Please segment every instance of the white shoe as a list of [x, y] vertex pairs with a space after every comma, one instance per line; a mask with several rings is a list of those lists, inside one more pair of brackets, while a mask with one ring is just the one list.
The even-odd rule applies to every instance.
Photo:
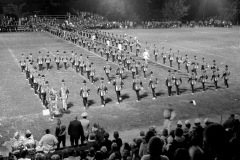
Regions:
[[155, 100], [157, 98], [154, 97], [151, 99]]
[[104, 105], [101, 105], [101, 107], [104, 107]]
[[110, 80], [108, 83], [110, 84]]
[[119, 104], [119, 102], [116, 102], [116, 104]]
[[139, 100], [136, 100], [136, 102], [139, 102]]

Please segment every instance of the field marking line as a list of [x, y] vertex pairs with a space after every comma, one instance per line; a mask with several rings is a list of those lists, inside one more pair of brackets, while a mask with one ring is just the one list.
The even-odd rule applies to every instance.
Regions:
[[[87, 78], [79, 74], [78, 74], [75, 72], [74, 71], [70, 66], [69, 68], [80, 77], [82, 77], [84, 80], [89, 81]], [[49, 51], [49, 52], [52, 56], [56, 57], [56, 55], [46, 48], [44, 47], [41, 48], [44, 50]], [[98, 88], [95, 84], [91, 84], [91, 82], [89, 83], [92, 85], [97, 89]]]

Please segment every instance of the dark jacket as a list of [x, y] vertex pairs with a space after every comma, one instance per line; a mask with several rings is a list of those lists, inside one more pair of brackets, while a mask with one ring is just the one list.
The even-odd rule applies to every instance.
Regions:
[[76, 120], [74, 120], [70, 122], [68, 129], [68, 134], [72, 137], [76, 138], [80, 138], [80, 137], [84, 139], [84, 133], [83, 128], [80, 121]]

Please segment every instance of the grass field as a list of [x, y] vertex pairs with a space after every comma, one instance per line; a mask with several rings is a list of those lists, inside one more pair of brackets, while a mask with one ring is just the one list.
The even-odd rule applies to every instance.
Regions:
[[[159, 29], [147, 30], [138, 29], [134, 30], [107, 30], [107, 32], [111, 32], [119, 34], [126, 34], [133, 37], [137, 37], [143, 45], [147, 41], [153, 49], [153, 44], [157, 44], [159, 48], [165, 47], [167, 52], [171, 47], [175, 53], [178, 49], [182, 55], [188, 54], [192, 60], [195, 54], [200, 62], [203, 56], [209, 64], [215, 59], [222, 72], [225, 65], [229, 65], [231, 75], [229, 83], [230, 88], [226, 89], [223, 84], [223, 80], [219, 83], [220, 89], [216, 92], [212, 82], [208, 82], [206, 92], [201, 92], [201, 85], [197, 84], [197, 93], [192, 96], [185, 71], [181, 72], [183, 79], [183, 83], [181, 86], [181, 96], [176, 96], [168, 97], [165, 83], [168, 67], [153, 62], [149, 62], [149, 70], [153, 70], [159, 80], [159, 84], [156, 90], [158, 97], [155, 101], [152, 100], [151, 91], [147, 88], [149, 77], [143, 81], [144, 89], [141, 93], [141, 101], [137, 104], [135, 92], [132, 89], [132, 80], [130, 71], [124, 74], [125, 84], [122, 94], [124, 100], [120, 105], [116, 105], [116, 96], [112, 85], [108, 83], [109, 93], [107, 96], [107, 105], [103, 108], [100, 107], [100, 97], [96, 94], [100, 77], [106, 78], [103, 69], [106, 60], [101, 56], [47, 33], [6, 33], [0, 34], [0, 103], [1, 101], [0, 110], [0, 133], [4, 136], [0, 139], [0, 143], [12, 136], [15, 131], [19, 130], [24, 132], [26, 129], [30, 129], [37, 140], [43, 135], [46, 128], [50, 128], [54, 132], [56, 121], [50, 121], [48, 116], [43, 116], [42, 113], [43, 108], [38, 98], [30, 87], [25, 79], [25, 75], [20, 72], [20, 68], [17, 62], [20, 60], [22, 52], [26, 55], [33, 52], [35, 60], [39, 51], [46, 55], [47, 51], [50, 51], [50, 56], [54, 57], [58, 49], [61, 55], [65, 50], [70, 57], [72, 51], [83, 54], [84, 57], [90, 56], [90, 61], [94, 62], [96, 69], [96, 81], [93, 85], [89, 83], [87, 85], [91, 88], [90, 101], [90, 107], [87, 111], [91, 122], [97, 122], [109, 132], [116, 130], [124, 131], [137, 129], [147, 127], [151, 125], [161, 126], [163, 122], [163, 110], [166, 108], [173, 108], [177, 113], [177, 119], [190, 119], [196, 117], [208, 117], [220, 121], [220, 115], [224, 117], [230, 113], [240, 114], [239, 104], [240, 96], [239, 84], [240, 68], [239, 62], [240, 60], [240, 30], [237, 28], [192, 28], [157, 30]], [[51, 71], [43, 71], [51, 86], [60, 88], [62, 79], [65, 79], [66, 83], [70, 91], [68, 103], [69, 107], [69, 112], [63, 115], [62, 122], [68, 125], [69, 121], [73, 119], [74, 115], [80, 115], [84, 111], [81, 98], [79, 93], [82, 82], [86, 77], [78, 74], [70, 68], [66, 72], [62, 67], [60, 72], [57, 72], [55, 63], [52, 63], [52, 67]], [[114, 63], [110, 63], [115, 72], [117, 65]], [[195, 100], [197, 104], [196, 106], [190, 103], [191, 100]], [[113, 72], [111, 77], [114, 78]], [[163, 62], [160, 58], [159, 62]], [[127, 134], [126, 138], [130, 137]]]

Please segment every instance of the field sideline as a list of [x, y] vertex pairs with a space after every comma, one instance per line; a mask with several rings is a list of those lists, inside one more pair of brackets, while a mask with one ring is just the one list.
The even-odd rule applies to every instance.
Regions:
[[[212, 64], [212, 60], [215, 59], [222, 72], [225, 64], [229, 65], [229, 69], [231, 73], [229, 85], [229, 89], [225, 88], [222, 81], [219, 84], [220, 88], [219, 91], [214, 91], [213, 83], [207, 83], [208, 88], [206, 92], [201, 92], [201, 85], [197, 85], [197, 92], [194, 96], [190, 94], [190, 86], [186, 83], [187, 77], [185, 73], [179, 73], [183, 76], [184, 82], [182, 85], [182, 96], [167, 97], [167, 90], [164, 80], [167, 75], [168, 68], [151, 62], [149, 65], [149, 70], [153, 70], [157, 75], [160, 81], [157, 91], [158, 97], [154, 102], [151, 98], [151, 93], [147, 86], [149, 77], [143, 81], [145, 90], [141, 92], [142, 100], [138, 103], [135, 102], [136, 98], [135, 94], [132, 90], [132, 80], [130, 72], [126, 72], [124, 77], [125, 86], [122, 93], [124, 100], [122, 104], [116, 105], [116, 98], [113, 86], [108, 85], [110, 91], [107, 97], [108, 104], [105, 108], [100, 108], [100, 98], [96, 93], [100, 76], [106, 78], [102, 69], [105, 64], [105, 60], [101, 56], [45, 32], [41, 33], [6, 33], [0, 34], [0, 102], [1, 102], [0, 109], [0, 133], [4, 136], [0, 139], [0, 143], [12, 136], [16, 130], [24, 131], [29, 128], [38, 140], [44, 133], [45, 128], [50, 128], [53, 133], [57, 121], [50, 122], [48, 117], [43, 117], [42, 112], [43, 108], [38, 98], [33, 92], [25, 79], [25, 75], [21, 73], [18, 63], [23, 52], [26, 55], [33, 53], [36, 60], [37, 54], [40, 50], [45, 56], [48, 50], [52, 58], [56, 55], [56, 51], [59, 50], [62, 56], [63, 51], [67, 51], [67, 55], [71, 56], [71, 51], [82, 53], [84, 57], [89, 56], [91, 61], [94, 62], [97, 72], [96, 79], [96, 83], [92, 84], [88, 83], [91, 90], [90, 100], [91, 106], [87, 111], [91, 122], [97, 122], [109, 132], [116, 130], [124, 131], [146, 127], [152, 125], [160, 126], [163, 121], [163, 110], [166, 108], [173, 108], [177, 113], [177, 119], [184, 119], [198, 117], [211, 117], [219, 119], [219, 115], [226, 115], [233, 112], [239, 115], [240, 111], [239, 106], [240, 94], [239, 85], [240, 67], [239, 63], [240, 59], [240, 29], [236, 27], [233, 28], [202, 28], [162, 29], [154, 29], [144, 30], [140, 29], [132, 30], [107, 30], [105, 31], [123, 35], [125, 32], [128, 36], [137, 37], [143, 45], [147, 41], [152, 49], [154, 43], [160, 48], [165, 47], [167, 52], [171, 47], [175, 53], [178, 49], [183, 57], [187, 53], [192, 60], [195, 54], [200, 62], [203, 56], [208, 63]], [[62, 122], [68, 125], [69, 121], [73, 118], [73, 115], [80, 115], [84, 111], [79, 93], [82, 82], [86, 77], [76, 73], [70, 67], [66, 72], [62, 67], [60, 72], [57, 72], [55, 63], [52, 63], [52, 67], [51, 71], [44, 71], [47, 80], [56, 88], [60, 87], [62, 78], [66, 80], [66, 84], [70, 90], [69, 101], [69, 112], [63, 115]], [[196, 99], [197, 105], [195, 106], [189, 102]], [[117, 64], [111, 63], [113, 70], [117, 68]], [[159, 62], [163, 62], [160, 58]]]

